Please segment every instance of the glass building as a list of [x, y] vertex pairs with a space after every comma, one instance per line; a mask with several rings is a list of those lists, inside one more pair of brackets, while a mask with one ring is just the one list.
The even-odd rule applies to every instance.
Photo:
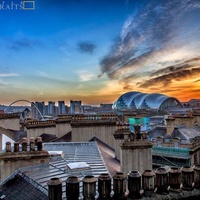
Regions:
[[179, 100], [173, 97], [170, 97], [163, 94], [154, 93], [150, 94], [138, 92], [131, 91], [133, 92], [129, 92], [125, 93], [118, 98], [114, 103], [113, 105], [113, 109], [120, 110], [125, 110], [144, 109], [152, 109], [165, 110], [173, 108], [181, 108], [183, 107]]

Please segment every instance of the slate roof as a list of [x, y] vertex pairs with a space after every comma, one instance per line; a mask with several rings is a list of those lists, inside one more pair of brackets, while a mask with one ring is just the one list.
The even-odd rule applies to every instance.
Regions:
[[0, 190], [0, 199], [7, 200], [48, 200], [48, 191], [42, 187], [37, 183], [24, 174], [19, 171], [17, 171], [14, 173], [7, 179], [3, 182], [1, 183]]
[[[52, 178], [56, 177], [61, 178], [63, 182], [62, 187], [63, 185], [63, 199], [67, 198], [65, 193], [66, 189], [66, 185], [65, 182], [68, 177], [72, 175], [78, 176], [81, 181], [85, 175], [93, 175], [97, 177], [102, 173], [109, 173], [109, 172], [104, 162], [101, 154], [96, 142], [59, 142], [57, 143], [44, 143], [43, 149], [49, 151], [56, 151], [59, 153], [63, 152], [62, 156], [55, 156], [51, 157], [50, 163], [46, 165], [40, 165], [21, 168], [20, 171], [27, 176], [36, 182], [47, 190], [48, 189], [47, 182]], [[79, 162], [85, 162], [91, 168], [75, 169], [71, 171], [66, 167], [70, 163], [77, 163]], [[82, 182], [80, 182], [80, 191], [82, 191]], [[80, 196], [82, 195], [80, 192]]]
[[171, 136], [171, 138], [173, 138], [177, 137], [181, 139], [182, 140], [186, 140], [190, 141], [189, 140], [198, 136], [200, 136], [200, 134], [199, 130], [192, 128], [190, 128], [186, 126], [180, 126], [176, 128], [175, 128]]
[[41, 135], [39, 136], [42, 137], [42, 141], [45, 142], [49, 142], [57, 138], [56, 135], [52, 134], [44, 133]]
[[159, 136], [162, 137], [166, 137], [167, 135], [166, 127], [156, 127], [156, 128], [149, 131], [148, 134], [148, 138], [151, 139], [155, 139]]
[[105, 164], [107, 167], [111, 175], [114, 176], [116, 172], [119, 172], [120, 170], [120, 162], [117, 158], [116, 160], [115, 150], [112, 148], [107, 144], [98, 138], [97, 137], [93, 137], [90, 141], [96, 141], [99, 148], [101, 152], [101, 154], [105, 163]]
[[27, 137], [27, 131], [21, 130], [15, 130], [7, 129], [12, 132], [12, 139], [17, 142], [21, 142], [20, 143], [22, 142], [22, 138], [25, 137]]

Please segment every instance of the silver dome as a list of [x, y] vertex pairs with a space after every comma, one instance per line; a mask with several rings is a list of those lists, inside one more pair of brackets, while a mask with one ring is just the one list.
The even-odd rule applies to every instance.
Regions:
[[132, 91], [133, 92], [128, 92], [121, 95], [113, 105], [113, 109], [121, 110], [136, 109], [157, 109], [164, 110], [170, 108], [177, 108], [177, 107], [181, 108], [182, 106], [179, 100], [173, 97], [169, 97], [163, 94], [156, 93], [150, 94]]

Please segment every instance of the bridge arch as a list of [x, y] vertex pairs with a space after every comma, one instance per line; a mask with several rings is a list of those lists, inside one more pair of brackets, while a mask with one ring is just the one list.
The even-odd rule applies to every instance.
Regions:
[[22, 102], [20, 101], [29, 103], [34, 106], [42, 118], [43, 120], [44, 118], [42, 114], [35, 104], [32, 102], [28, 100], [22, 99], [18, 100], [17, 100], [8, 105], [4, 110], [4, 112], [12, 105], [18, 102]]

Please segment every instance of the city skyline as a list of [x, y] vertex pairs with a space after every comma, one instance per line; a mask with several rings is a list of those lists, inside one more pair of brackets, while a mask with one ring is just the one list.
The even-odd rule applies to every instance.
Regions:
[[200, 42], [199, 38], [200, 32], [200, 2], [196, 0], [176, 0], [170, 1], [162, 0], [158, 1], [154, 0], [111, 0], [107, 1], [99, 0], [53, 0], [34, 0], [29, 6], [26, 1], [14, 0], [12, 1], [0, 1], [0, 22], [2, 27], [0, 31], [0, 92], [1, 96], [0, 104], [9, 104], [19, 99], [26, 99], [30, 101], [55, 101], [64, 100], [67, 105], [70, 100], [80, 100], [85, 104], [98, 105], [102, 103], [114, 103], [121, 94], [131, 91], [140, 91], [146, 93], [160, 93], [175, 97], [183, 102], [196, 98], [200, 98]]

